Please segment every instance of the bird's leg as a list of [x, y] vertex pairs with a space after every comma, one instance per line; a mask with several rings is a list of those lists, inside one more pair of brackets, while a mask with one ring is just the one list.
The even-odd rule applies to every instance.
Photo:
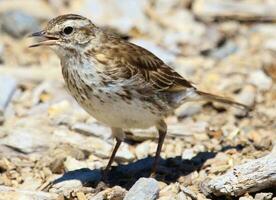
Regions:
[[151, 177], [154, 177], [156, 174], [157, 166], [160, 158], [160, 154], [162, 149], [162, 147], [167, 131], [167, 126], [166, 124], [163, 120], [159, 122], [156, 127], [157, 127], [158, 133], [159, 135], [158, 144], [155, 157], [154, 160], [154, 164], [153, 162], [151, 173]]
[[105, 169], [105, 171], [108, 171], [110, 168], [113, 162], [117, 151], [122, 141], [116, 138], [116, 143], [111, 155], [111, 156], [107, 165]]
[[105, 180], [107, 180], [107, 174], [114, 160], [117, 150], [118, 150], [121, 143], [123, 139], [124, 134], [122, 129], [116, 128], [112, 128], [112, 134], [115, 138], [116, 139], [116, 143], [111, 155], [111, 156], [107, 165], [104, 171], [103, 178]]

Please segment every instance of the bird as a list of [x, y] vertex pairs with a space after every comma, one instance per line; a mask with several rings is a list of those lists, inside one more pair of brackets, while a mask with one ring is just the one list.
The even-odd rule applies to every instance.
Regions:
[[52, 19], [47, 24], [43, 30], [34, 33], [29, 36], [34, 37], [39, 37], [42, 41], [35, 43], [29, 47], [48, 47], [56, 53], [60, 60], [62, 70], [62, 74], [69, 92], [83, 109], [97, 120], [110, 127], [116, 142], [108, 163], [104, 170], [104, 174], [107, 175], [115, 157], [117, 150], [124, 139], [126, 130], [130, 130], [135, 128], [144, 129], [151, 127], [156, 127], [159, 137], [155, 156], [152, 164], [151, 175], [155, 177], [162, 147], [167, 131], [167, 126], [165, 118], [173, 114], [175, 109], [186, 102], [202, 100], [219, 102], [245, 109], [249, 109], [248, 107], [231, 99], [206, 92], [198, 90], [194, 84], [184, 78], [172, 68], [155, 55], [146, 49], [121, 38], [120, 37], [97, 26], [89, 19], [80, 15], [74, 14], [65, 14]]

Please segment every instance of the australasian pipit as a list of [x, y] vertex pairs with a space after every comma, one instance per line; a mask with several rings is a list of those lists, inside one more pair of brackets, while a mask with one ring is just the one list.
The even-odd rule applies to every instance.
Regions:
[[117, 141], [108, 164], [105, 170], [106, 173], [113, 162], [116, 152], [125, 136], [124, 130], [134, 128], [147, 128], [153, 126], [157, 128], [159, 135], [158, 145], [155, 158], [152, 169], [152, 173], [155, 173], [162, 146], [167, 130], [167, 126], [163, 119], [174, 112], [173, 111], [182, 104], [188, 101], [201, 100], [211, 100], [237, 106], [242, 108], [246, 108], [246, 106], [223, 97], [211, 94], [197, 90], [195, 86], [181, 76], [152, 53], [141, 47], [119, 38], [115, 35], [105, 31], [95, 25], [88, 19], [79, 15], [71, 14], [67, 14], [55, 18], [49, 21], [45, 29], [31, 35], [44, 38], [44, 40], [30, 47], [47, 46], [54, 50], [60, 59], [62, 68], [62, 73], [69, 91], [76, 100], [85, 110], [99, 121], [104, 123], [111, 127], [113, 135]]

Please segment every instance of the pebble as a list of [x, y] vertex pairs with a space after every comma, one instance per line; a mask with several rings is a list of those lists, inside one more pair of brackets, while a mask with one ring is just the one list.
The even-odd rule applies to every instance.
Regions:
[[105, 190], [100, 192], [96, 195], [88, 199], [91, 200], [122, 200], [124, 197], [126, 193], [126, 190], [123, 188], [119, 186], [114, 186], [116, 187], [109, 188]]
[[67, 156], [65, 161], [64, 162], [64, 167], [66, 171], [71, 171], [79, 169], [86, 168], [87, 166], [87, 164], [85, 162], [79, 161], [74, 158], [70, 156]]
[[52, 186], [49, 191], [52, 192], [60, 194], [63, 194], [65, 196], [69, 196], [69, 195], [72, 191], [72, 190], [76, 191], [82, 188], [82, 182], [80, 180], [74, 179], [76, 180], [65, 180], [57, 183]]
[[229, 18], [235, 20], [242, 21], [253, 20], [251, 19], [258, 20], [276, 20], [276, 4], [263, 3], [260, 1], [253, 1], [255, 2], [247, 1], [238, 2], [236, 1], [206, 0], [196, 0], [193, 4], [193, 11], [197, 16], [201, 18], [205, 21], [209, 21], [217, 19], [222, 19]]
[[140, 178], [130, 189], [127, 193], [124, 199], [125, 200], [135, 200], [139, 199], [148, 200], [156, 200], [158, 196], [159, 190], [158, 183], [155, 179], [151, 178]]
[[25, 36], [28, 34], [39, 30], [39, 23], [37, 19], [19, 10], [15, 10], [13, 11], [9, 11], [3, 14], [0, 20], [2, 21], [2, 27], [4, 31], [5, 31], [13, 37], [17, 38], [21, 38]]
[[92, 1], [86, 0], [82, 3], [82, 7], [78, 6], [73, 10], [71, 12], [81, 13], [85, 16], [90, 17], [95, 23], [103, 25], [107, 25], [112, 26], [117, 28], [121, 31], [125, 33], [129, 32], [132, 28], [137, 27], [141, 30], [146, 31], [146, 30], [145, 16], [143, 12], [143, 8], [146, 2], [145, 0], [135, 0], [131, 1], [125, 0], [114, 0], [109, 2], [105, 1], [97, 0]]
[[92, 170], [87, 168], [83, 168], [77, 170], [69, 171], [65, 173], [61, 176], [53, 181], [55, 187], [53, 187], [53, 190], [60, 191], [67, 189], [69, 190], [73, 188], [79, 188], [84, 184], [91, 183], [91, 184], [95, 183], [99, 183], [102, 177], [101, 172], [100, 170]]
[[135, 149], [135, 153], [138, 160], [139, 159], [146, 158], [149, 154], [150, 150], [150, 146], [149, 141], [144, 141], [146, 142], [143, 142], [137, 145]]
[[4, 75], [0, 75], [0, 110], [0, 116], [3, 116], [4, 114], [4, 112], [12, 98], [12, 96], [14, 93], [16, 89], [17, 84], [16, 80], [12, 77]]
[[12, 130], [8, 136], [4, 138], [0, 142], [1, 143], [25, 153], [30, 153], [42, 151], [46, 151], [51, 143], [49, 140], [49, 136], [42, 134], [43, 130], [30, 128], [17, 128], [19, 129]]
[[129, 150], [129, 145], [125, 143], [121, 144], [121, 145], [117, 153], [116, 154], [116, 160], [119, 162], [130, 162], [134, 160], [135, 158], [134, 154]]
[[181, 192], [177, 194], [176, 200], [191, 200], [193, 199], [182, 192]]
[[195, 155], [195, 153], [193, 149], [185, 149], [182, 154], [182, 159], [188, 159], [188, 160], [192, 159]]
[[176, 115], [180, 118], [190, 117], [198, 113], [202, 110], [202, 105], [201, 105], [197, 103], [196, 104], [194, 103], [186, 103], [184, 104], [175, 111]]
[[96, 123], [89, 124], [81, 123], [77, 123], [72, 126], [72, 130], [73, 130], [84, 135], [89, 136], [93, 135], [94, 136], [101, 138], [105, 140], [111, 137], [111, 130], [110, 128], [96, 122]]
[[273, 83], [272, 79], [268, 76], [261, 70], [257, 70], [252, 72], [251, 72], [249, 76], [249, 82], [256, 86], [259, 90], [264, 91], [266, 91], [270, 89]]
[[239, 102], [250, 107], [252, 107], [254, 105], [256, 96], [257, 94], [256, 95], [257, 90], [256, 92], [256, 87], [255, 87], [251, 85], [247, 85], [243, 87], [241, 92], [239, 94], [235, 99]]
[[231, 41], [227, 41], [223, 46], [212, 51], [211, 50], [210, 56], [217, 59], [223, 59], [228, 56], [236, 52], [238, 49], [237, 45], [233, 42]]
[[[253, 108], [255, 103], [257, 94], [256, 87], [251, 85], [247, 85], [243, 87], [241, 93], [239, 93], [235, 99], [236, 101], [241, 103], [251, 108]], [[236, 115], [234, 116], [242, 117], [246, 116], [248, 113], [248, 111], [244, 109], [235, 109], [234, 114]]]
[[271, 200], [273, 197], [273, 193], [258, 193], [256, 194], [254, 199], [257, 200]]
[[58, 195], [53, 193], [39, 191], [27, 190], [22, 190], [10, 187], [4, 186], [0, 186], [0, 191], [1, 195], [0, 199], [19, 200], [56, 200], [58, 197]]
[[244, 197], [240, 197], [239, 200], [253, 200], [253, 197], [251, 196], [242, 196]]

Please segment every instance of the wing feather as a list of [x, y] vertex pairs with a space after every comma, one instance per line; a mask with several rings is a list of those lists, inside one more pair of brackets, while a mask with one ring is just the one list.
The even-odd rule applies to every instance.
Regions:
[[115, 74], [121, 78], [129, 78], [138, 74], [144, 79], [145, 85], [149, 85], [153, 88], [151, 90], [171, 92], [184, 90], [188, 88], [193, 88], [192, 84], [167, 65], [160, 59], [152, 53], [145, 49], [139, 46], [120, 39], [116, 37], [108, 37], [109, 41], [105, 44], [99, 48], [99, 53], [105, 55], [107, 61], [109, 61], [108, 68], [105, 70], [109, 72], [110, 75]]

